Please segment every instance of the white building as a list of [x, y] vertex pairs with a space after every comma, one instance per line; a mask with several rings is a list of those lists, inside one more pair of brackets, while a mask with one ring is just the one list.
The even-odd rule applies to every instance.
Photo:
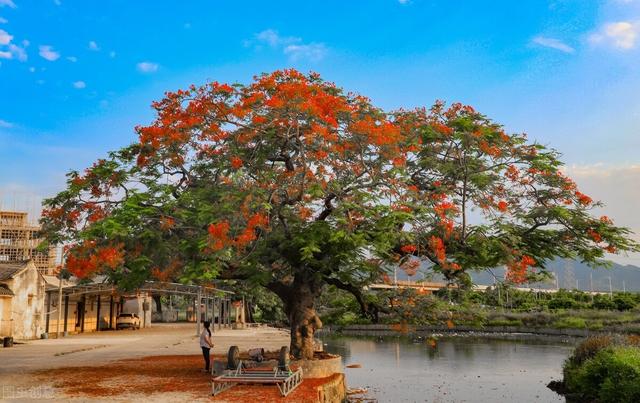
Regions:
[[44, 313], [45, 289], [45, 280], [31, 260], [26, 262], [14, 263], [0, 262], [0, 337], [10, 336], [16, 339], [30, 339], [39, 338], [44, 331], [46, 311]]

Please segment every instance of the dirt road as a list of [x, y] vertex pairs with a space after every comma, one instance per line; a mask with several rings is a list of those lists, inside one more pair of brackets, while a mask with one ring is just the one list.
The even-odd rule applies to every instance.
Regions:
[[[152, 358], [153, 362], [158, 362], [158, 370], [172, 365], [175, 356], [192, 356], [187, 360], [180, 360], [183, 373], [193, 376], [201, 370], [197, 367], [203, 363], [196, 358], [200, 352], [194, 324], [190, 323], [174, 324], [156, 324], [152, 327], [139, 330], [107, 331], [81, 334], [59, 339], [35, 340], [9, 348], [0, 348], [0, 401], [31, 401], [45, 399], [56, 401], [68, 401], [70, 397], [80, 401], [90, 400], [95, 401], [104, 399], [88, 396], [69, 396], [57, 381], [63, 376], [76, 378], [76, 382], [96, 382], [95, 374], [89, 377], [92, 367], [102, 367], [97, 373], [113, 366], [113, 372], [122, 361], [133, 362], [138, 358], [142, 363], [146, 357], [166, 356], [167, 360]], [[212, 354], [223, 356], [231, 345], [237, 345], [243, 350], [260, 346], [268, 350], [277, 350], [289, 342], [288, 331], [264, 327], [238, 330], [224, 329], [213, 333], [214, 347]], [[142, 395], [145, 401], [185, 401], [185, 396], [178, 391], [167, 391], [162, 394], [159, 385], [157, 394], [149, 393]], [[105, 400], [135, 401], [142, 396], [132, 395], [130, 390], [122, 395], [116, 395]], [[208, 379], [205, 373], [202, 382], [206, 391]], [[130, 364], [127, 376], [135, 376]], [[78, 371], [74, 371], [73, 367], [83, 367]], [[140, 376], [150, 376], [142, 371]], [[209, 400], [208, 396], [203, 396], [204, 400]], [[127, 382], [126, 378], [118, 382]]]

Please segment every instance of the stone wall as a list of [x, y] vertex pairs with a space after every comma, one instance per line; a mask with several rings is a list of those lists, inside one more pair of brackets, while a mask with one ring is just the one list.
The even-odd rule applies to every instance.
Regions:
[[326, 382], [321, 385], [317, 388], [318, 394], [316, 402], [320, 403], [341, 403], [346, 401], [346, 390], [345, 375], [342, 373], [338, 373], [326, 379]]

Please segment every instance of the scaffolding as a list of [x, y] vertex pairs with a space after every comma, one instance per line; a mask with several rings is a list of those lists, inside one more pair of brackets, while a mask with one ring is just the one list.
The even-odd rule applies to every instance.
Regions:
[[40, 227], [29, 223], [27, 212], [4, 211], [0, 211], [0, 262], [21, 262], [29, 260], [33, 261], [39, 272], [46, 275], [53, 275], [56, 265], [56, 251], [53, 246], [44, 251], [38, 250], [38, 247], [42, 240], [39, 236]]

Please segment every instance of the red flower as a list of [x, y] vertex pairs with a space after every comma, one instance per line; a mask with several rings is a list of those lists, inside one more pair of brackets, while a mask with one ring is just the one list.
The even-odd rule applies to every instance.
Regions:
[[497, 205], [498, 210], [502, 212], [507, 212], [508, 208], [508, 203], [505, 201], [501, 200]]
[[443, 240], [440, 238], [432, 235], [429, 241], [429, 244], [436, 257], [437, 261], [441, 264], [445, 263], [446, 259], [446, 252]]
[[613, 221], [607, 216], [601, 216], [599, 221], [605, 224], [613, 224]]
[[587, 230], [587, 232], [590, 237], [594, 242], [599, 243], [602, 241], [602, 236], [596, 231], [590, 228], [590, 229]]
[[231, 159], [231, 164], [233, 168], [238, 169], [242, 167], [243, 166], [243, 162], [242, 159], [236, 156], [233, 156]]
[[586, 206], [590, 205], [593, 201], [590, 197], [576, 190], [575, 195], [578, 199], [579, 204]]
[[405, 253], [412, 253], [416, 251], [417, 250], [417, 246], [412, 244], [408, 244], [401, 247], [401, 251]]

